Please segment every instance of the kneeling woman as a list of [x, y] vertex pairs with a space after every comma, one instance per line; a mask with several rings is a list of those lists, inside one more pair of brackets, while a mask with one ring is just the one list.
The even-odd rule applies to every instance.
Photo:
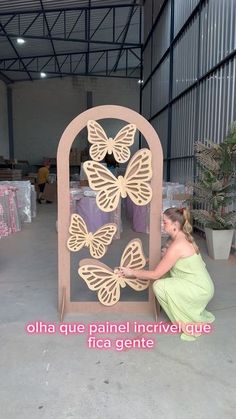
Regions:
[[[133, 277], [150, 280], [154, 280], [153, 289], [157, 299], [171, 321], [172, 322], [181, 322], [183, 332], [185, 329], [183, 324], [208, 323], [213, 322], [215, 318], [213, 314], [205, 310], [207, 305], [214, 295], [214, 286], [194, 240], [191, 235], [192, 227], [189, 221], [189, 211], [186, 209], [170, 208], [164, 212], [163, 218], [164, 230], [171, 238], [171, 242], [162, 259], [154, 271], [139, 270], [132, 270], [128, 268], [120, 268], [121, 274], [126, 277]], [[182, 333], [181, 338], [184, 340], [194, 340], [195, 337], [186, 333]]]

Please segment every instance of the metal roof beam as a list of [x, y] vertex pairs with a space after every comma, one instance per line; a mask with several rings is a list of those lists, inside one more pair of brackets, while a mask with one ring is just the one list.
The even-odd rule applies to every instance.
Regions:
[[5, 28], [15, 17], [15, 15], [12, 15], [8, 20], [3, 26]]
[[5, 29], [1, 22], [0, 23], [0, 28], [4, 33], [5, 36], [10, 44], [16, 55], [21, 64], [23, 65], [24, 69], [28, 76], [31, 81], [32, 81], [32, 78], [28, 70], [23, 61], [22, 61], [20, 56], [11, 39]]
[[[34, 73], [39, 73], [44, 70], [48, 74], [52, 74], [60, 76], [67, 75], [75, 75], [78, 68], [81, 62], [83, 62], [83, 75], [94, 75], [94, 68], [96, 71], [97, 65], [104, 56], [105, 55], [104, 71], [109, 77], [109, 67], [110, 59], [113, 62], [114, 57], [109, 55], [109, 51], [102, 51], [97, 58], [89, 72], [86, 72], [86, 53], [81, 54], [77, 56], [74, 54], [65, 54], [63, 57], [64, 59], [60, 66], [60, 74], [56, 68], [56, 64], [54, 55], [51, 55], [45, 62], [45, 59], [40, 60], [39, 57], [32, 58], [26, 65], [32, 75]], [[11, 60], [10, 66], [6, 67], [6, 61], [0, 62], [0, 71], [8, 72], [23, 71], [23, 69], [18, 66], [19, 61]], [[133, 71], [134, 67], [128, 67], [128, 56], [129, 50], [123, 50], [122, 55], [126, 52], [126, 62], [124, 70], [126, 75], [129, 76], [129, 71]], [[139, 64], [135, 69], [140, 68]], [[74, 62], [72, 62], [72, 57], [74, 57]], [[79, 74], [82, 74], [82, 71], [80, 70]]]
[[[71, 29], [66, 32], [66, 27], [71, 27], [71, 14], [65, 10], [62, 9], [55, 14], [55, 11], [53, 14], [47, 11], [43, 5], [42, 0], [39, 0], [42, 5], [42, 10], [36, 13], [35, 12], [30, 15], [30, 20], [25, 28], [25, 19], [21, 13], [10, 14], [10, 19], [4, 24], [4, 28], [11, 38], [22, 36], [26, 39], [44, 39], [48, 40], [50, 37], [52, 41], [64, 41], [69, 40], [72, 42], [82, 42], [86, 43], [90, 42], [97, 43], [107, 43], [121, 45], [125, 45], [124, 38], [129, 25], [124, 23], [123, 27], [118, 39], [115, 39], [115, 30], [118, 24], [116, 12], [117, 6], [104, 8], [104, 15], [93, 32], [93, 33], [88, 32], [88, 24], [90, 24], [92, 7], [83, 9], [74, 16], [75, 20]], [[106, 34], [103, 36], [101, 35], [97, 40], [93, 40], [94, 35], [101, 27], [106, 18], [113, 11], [110, 21], [113, 27], [113, 39], [109, 39]], [[64, 18], [64, 23], [59, 34], [55, 30], [55, 36], [53, 32], [54, 28], [63, 12]], [[80, 19], [82, 20], [81, 25], [82, 28], [86, 26], [85, 31], [81, 31], [81, 36], [79, 33], [73, 34], [73, 32]], [[45, 33], [44, 28], [39, 21], [41, 16], [48, 29], [48, 33]], [[128, 45], [141, 45], [137, 30], [137, 43], [128, 43]], [[13, 19], [17, 19], [18, 25], [12, 26], [8, 26]], [[49, 28], [49, 21], [53, 20], [53, 24]], [[0, 30], [0, 36], [4, 36], [4, 32]], [[21, 32], [19, 28], [24, 28]], [[123, 39], [120, 37], [124, 34]], [[137, 23], [138, 26], [141, 22]]]
[[[99, 41], [97, 40], [89, 40], [90, 44], [107, 45], [122, 46], [137, 47], [141, 47], [141, 44], [137, 43], [129, 42], [130, 43], [115, 42], [104, 40]], [[87, 43], [89, 42], [85, 39], [67, 38], [55, 36], [51, 36], [52, 41], [67, 41], [81, 43]], [[49, 40], [50, 39], [46, 36], [25, 35], [24, 34], [24, 38], [27, 39], [45, 40]], [[8, 33], [8, 37], [12, 38], [16, 38], [20, 36], [18, 35], [20, 34]], [[0, 33], [0, 37], [5, 37], [6, 35], [2, 33]]]
[[[27, 59], [33, 60], [43, 58], [51, 58], [55, 56], [51, 54], [41, 54], [43, 55], [27, 56], [21, 56], [21, 60], [29, 60]], [[102, 49], [90, 51], [91, 56], [92, 55], [94, 54], [106, 52], [107, 53], [120, 51], [120, 48], [113, 48], [109, 49]], [[59, 53], [58, 52], [57, 57], [71, 56], [79, 55], [83, 55], [87, 52], [85, 51], [79, 51], [81, 52], [76, 52], [66, 53], [68, 52], [63, 53]], [[15, 58], [1, 58], [0, 61], [0, 65], [3, 63], [7, 64], [6, 63], [14, 61], [15, 62], [19, 59]], [[125, 47], [127, 48], [123, 48], [123, 51], [127, 50], [131, 52], [138, 58], [138, 56], [132, 51], [135, 49], [139, 49], [140, 51], [140, 47], [131, 47], [133, 48]], [[30, 64], [28, 63], [27, 62], [26, 67]]]
[[34, 58], [32, 58], [26, 65], [27, 68], [34, 60]]
[[133, 50], [133, 49], [130, 48], [129, 51], [140, 61], [141, 61], [141, 57], [136, 54]]
[[115, 64], [112, 70], [112, 71], [116, 72], [117, 70], [118, 65], [122, 54], [122, 50], [124, 46], [125, 42], [128, 32], [130, 25], [134, 13], [134, 9], [137, 0], [133, 0], [133, 4], [129, 12], [128, 19], [126, 24], [122, 41], [121, 48], [119, 53]]
[[14, 83], [14, 81], [0, 71], [0, 80], [1, 80], [5, 83], [7, 84]]
[[[39, 72], [40, 72], [45, 69], [47, 65], [51, 62], [54, 57], [55, 60], [55, 56], [53, 56], [55, 55], [51, 56], [45, 64], [41, 67], [40, 68]], [[38, 65], [39, 65], [38, 60], [37, 58], [37, 70], [39, 68]], [[61, 76], [61, 71], [60, 74]]]
[[[80, 76], [78, 75], [84, 76], [88, 76], [85, 72], [80, 72], [76, 73], [75, 70], [73, 73], [66, 71], [62, 71], [62, 76]], [[131, 75], [126, 76], [125, 74], [123, 75], [117, 75], [109, 76], [109, 77], [118, 78], [128, 78], [139, 79], [140, 77], [135, 76], [133, 77], [129, 76]], [[103, 77], [108, 77], [107, 75], [100, 74], [104, 72], [105, 74], [105, 70], [102, 72], [103, 71], [96, 73], [90, 73], [89, 76]], [[47, 74], [50, 75], [57, 75], [57, 77], [59, 77], [57, 72], [53, 71], [47, 71]], [[31, 70], [32, 75], [33, 74], [37, 74], [38, 76], [39, 72], [38, 69], [36, 70]], [[25, 72], [21, 69], [13, 69], [15, 70], [10, 70], [13, 72]], [[77, 64], [76, 69], [78, 66]], [[133, 69], [136, 70], [136, 68]], [[38, 78], [40, 78], [39, 75]]]
[[[76, 65], [76, 66], [72, 72], [73, 76], [74, 75], [76, 70], [81, 62], [85, 55], [85, 52], [81, 57], [77, 64]], [[86, 56], [85, 59], [86, 61]]]
[[60, 69], [61, 69], [69, 57], [68, 53], [65, 58], [62, 63], [61, 62]]
[[68, 40], [70, 36], [77, 24], [83, 12], [82, 10], [81, 12], [77, 18], [73, 26], [68, 35]]
[[23, 35], [26, 34], [27, 31], [32, 27], [34, 23], [38, 18], [41, 14], [42, 13], [38, 13], [32, 21], [28, 26], [23, 33]]
[[103, 22], [104, 22], [106, 18], [110, 13], [112, 9], [109, 9], [107, 13], [105, 15], [101, 21], [98, 25], [96, 29], [94, 31], [90, 37], [91, 38], [92, 38], [101, 26]]
[[103, 57], [105, 53], [105, 51], [104, 51], [93, 66], [90, 72], [92, 72], [96, 66], [100, 61]]
[[50, 29], [51, 33], [53, 29], [59, 19], [62, 14], [62, 12], [61, 12], [59, 13], [58, 14], [58, 15], [55, 20], [53, 24]]
[[[137, 69], [141, 69], [140, 68], [139, 64], [138, 66], [134, 67], [130, 73], [129, 74], [130, 77]], [[140, 76], [139, 77], [140, 79]]]
[[90, 43], [90, 33], [91, 15], [91, 0], [89, 0], [89, 7], [86, 11], [85, 16], [85, 20], [86, 34], [85, 34], [87, 42], [87, 46], [86, 59], [85, 64], [86, 62], [86, 74], [90, 73], [89, 72], [89, 61]]
[[56, 53], [53, 41], [51, 37], [51, 33], [48, 22], [45, 11], [44, 7], [43, 2], [42, 0], [39, 0], [40, 2], [43, 14], [44, 20], [45, 21], [48, 33], [51, 45], [55, 59], [55, 60], [58, 70], [61, 76], [60, 64], [59, 66], [59, 64]]
[[[125, 3], [127, 4], [115, 4], [117, 5], [111, 4], [97, 6], [93, 6], [89, 7], [89, 6], [72, 7], [64, 8], [66, 7], [60, 8], [49, 8], [45, 9], [46, 13], [54, 12], [73, 11], [82, 11], [90, 9], [91, 10], [98, 10], [112, 8], [110, 9], [117, 8], [129, 8], [134, 4], [130, 3]], [[17, 15], [19, 14], [24, 15], [38, 13], [42, 13], [42, 9], [28, 9], [30, 10], [26, 10], [20, 11], [22, 10], [17, 10], [13, 12], [0, 12], [0, 16], [13, 15]], [[143, 6], [141, 4], [137, 4], [138, 8]]]
[[16, 59], [13, 59], [11, 64], [6, 68], [6, 70], [10, 70], [10, 68], [18, 61], [17, 57]]

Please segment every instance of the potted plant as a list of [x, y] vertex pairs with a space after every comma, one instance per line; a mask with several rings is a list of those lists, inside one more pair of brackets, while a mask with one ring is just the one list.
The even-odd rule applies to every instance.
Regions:
[[236, 193], [236, 123], [234, 123], [229, 130], [227, 135], [222, 143], [216, 144], [211, 141], [204, 141], [206, 142], [197, 141], [195, 145], [195, 149], [197, 165], [197, 175], [196, 180], [192, 186], [194, 193], [192, 201], [195, 205], [193, 210], [191, 210], [192, 215], [196, 222], [204, 226], [205, 230], [208, 252], [213, 259], [228, 259], [230, 252], [234, 230], [236, 223], [236, 211], [232, 209]]

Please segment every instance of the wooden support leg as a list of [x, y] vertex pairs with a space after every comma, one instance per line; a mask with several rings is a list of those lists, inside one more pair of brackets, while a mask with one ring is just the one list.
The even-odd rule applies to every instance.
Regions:
[[64, 286], [62, 289], [62, 297], [61, 301], [60, 314], [60, 321], [62, 322], [64, 318], [65, 311], [66, 295], [66, 289]]

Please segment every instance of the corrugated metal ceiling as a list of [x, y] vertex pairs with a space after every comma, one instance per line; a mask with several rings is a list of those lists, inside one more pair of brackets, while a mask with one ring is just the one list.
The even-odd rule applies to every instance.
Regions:
[[[0, 0], [0, 76], [5, 82], [39, 78], [42, 70], [46, 72], [51, 76], [76, 75], [80, 74], [91, 75], [100, 75], [115, 76], [123, 70], [124, 75], [129, 76], [131, 70], [138, 69], [132, 73], [137, 77], [137, 72], [140, 67], [142, 32], [141, 34], [142, 12], [140, 0], [79, 0], [10, 0]], [[17, 44], [17, 37], [22, 37], [26, 42], [22, 45]], [[47, 65], [42, 66], [43, 59], [47, 61]]]
[[[91, 0], [91, 2], [88, 0], [43, 0], [43, 5], [45, 9], [58, 9], [69, 8], [86, 7], [93, 6], [91, 7], [102, 6], [118, 5], [133, 3], [128, 0]], [[0, 13], [4, 13], [35, 10], [41, 10], [40, 0], [0, 0]], [[137, 4], [140, 4], [140, 1], [137, 1]]]

